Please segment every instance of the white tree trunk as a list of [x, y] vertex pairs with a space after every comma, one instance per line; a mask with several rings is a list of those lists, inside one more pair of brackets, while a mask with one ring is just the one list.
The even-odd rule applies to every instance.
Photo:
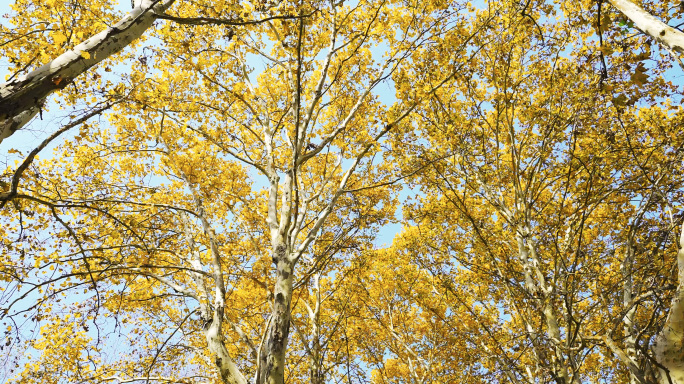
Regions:
[[226, 384], [248, 384], [246, 380], [237, 366], [231, 358], [225, 344], [222, 332], [222, 326], [223, 308], [216, 310], [212, 320], [205, 328], [204, 331], [208, 347], [214, 358], [214, 363], [219, 371], [222, 382]]
[[259, 369], [256, 380], [256, 384], [284, 384], [285, 357], [289, 336], [291, 310], [290, 305], [292, 300], [294, 263], [287, 256], [287, 247], [283, 244], [277, 244], [273, 252], [277, 271], [272, 314], [265, 331], [265, 337], [262, 347], [259, 352]]
[[635, 24], [636, 27], [646, 34], [654, 38], [668, 49], [679, 62], [682, 67], [682, 62], [680, 57], [684, 52], [684, 33], [668, 25], [656, 18], [634, 3], [629, 0], [607, 0]]
[[151, 26], [156, 19], [156, 13], [162, 13], [172, 5], [175, 0], [142, 0], [136, 7], [114, 25], [93, 36], [49, 62], [25, 75], [0, 85], [0, 143], [30, 121], [40, 110], [47, 97], [54, 91], [65, 87], [75, 78], [103, 60], [120, 51], [129, 44], [138, 38]]
[[671, 384], [684, 384], [684, 225], [680, 237], [680, 248], [677, 255], [678, 271], [678, 287], [672, 302], [670, 310], [663, 330], [657, 338], [654, 349], [656, 360], [669, 371], [669, 380], [667, 373], [662, 369], [660, 373], [660, 382], [663, 384], [669, 384], [671, 379]]

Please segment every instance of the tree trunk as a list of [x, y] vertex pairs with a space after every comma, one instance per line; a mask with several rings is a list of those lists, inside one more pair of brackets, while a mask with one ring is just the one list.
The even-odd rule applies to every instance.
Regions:
[[247, 384], [246, 380], [231, 358], [223, 340], [222, 328], [223, 308], [215, 310], [213, 318], [211, 322], [205, 326], [205, 337], [210, 351], [214, 357], [214, 362], [220, 374], [221, 379], [224, 384]]
[[680, 248], [677, 255], [678, 271], [678, 286], [664, 327], [661, 333], [657, 337], [654, 349], [656, 359], [669, 373], [662, 369], [660, 371], [660, 380], [661, 384], [684, 384], [684, 272], [684, 225], [680, 237]]
[[281, 242], [274, 247], [274, 262], [277, 268], [276, 282], [274, 290], [273, 307], [266, 332], [266, 336], [259, 352], [259, 369], [257, 376], [256, 384], [284, 384], [285, 353], [287, 348], [290, 324], [290, 308], [293, 286], [293, 276], [294, 262], [287, 257], [287, 247]]
[[321, 303], [320, 280], [320, 272], [313, 277], [315, 293], [315, 300], [314, 308], [309, 311], [309, 313], [311, 324], [311, 333], [310, 374], [310, 384], [324, 384], [324, 374], [322, 369], [321, 348], [321, 338], [320, 319]]
[[635, 24], [637, 28], [646, 34], [652, 37], [667, 48], [679, 62], [680, 66], [683, 66], [680, 56], [684, 53], [684, 33], [668, 25], [656, 18], [634, 3], [629, 0], [607, 0]]
[[62, 89], [80, 75], [98, 63], [118, 52], [142, 35], [153, 23], [156, 19], [155, 13], [162, 13], [172, 5], [175, 0], [142, 0], [139, 5], [132, 10], [114, 25], [95, 35], [51, 61], [25, 75], [0, 85], [0, 143], [30, 121], [41, 109], [47, 97], [57, 89]]

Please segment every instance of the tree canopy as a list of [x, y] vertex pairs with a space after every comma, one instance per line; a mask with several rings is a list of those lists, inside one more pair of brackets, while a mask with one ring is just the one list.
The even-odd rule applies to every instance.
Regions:
[[[684, 150], [681, 70], [683, 7], [673, 0], [637, 3], [627, 0], [486, 1], [438, 0], [273, 1], [137, 0], [130, 5], [111, 1], [17, 0], [0, 25], [0, 52], [9, 70], [0, 89], [0, 142], [5, 149], [0, 185], [0, 320], [4, 329], [2, 379], [19, 383], [496, 383], [684, 383], [684, 230]], [[38, 137], [28, 151], [15, 149], [29, 134]]]

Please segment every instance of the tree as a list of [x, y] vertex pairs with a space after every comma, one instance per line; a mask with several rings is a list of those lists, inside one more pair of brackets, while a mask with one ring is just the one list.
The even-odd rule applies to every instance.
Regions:
[[[133, 9], [115, 23], [111, 5], [105, 0], [86, 8], [76, 2], [56, 0], [35, 4], [29, 1], [19, 1], [13, 6], [24, 16], [15, 18], [16, 28], [4, 28], [3, 33], [8, 40], [2, 45], [14, 72], [0, 87], [0, 143], [30, 121], [45, 108], [46, 98], [56, 91], [63, 89], [94, 66], [107, 59], [110, 64], [121, 59], [115, 55], [140, 38], [157, 20], [170, 19], [178, 23], [201, 24], [209, 23], [222, 25], [243, 26], [280, 18], [292, 18], [292, 16], [273, 14], [273, 5], [262, 4], [255, 9], [248, 6], [244, 10], [240, 4], [224, 4], [218, 12], [212, 12], [212, 17], [205, 17], [185, 19], [165, 13], [174, 4], [175, 0], [146, 0], [132, 1]], [[33, 41], [36, 34], [47, 35], [49, 45], [43, 47], [35, 46]], [[46, 59], [50, 61], [29, 71], [36, 61]], [[250, 20], [247, 16], [264, 17], [260, 20]], [[206, 6], [197, 3], [198, 11]], [[86, 40], [78, 44], [74, 43], [87, 36]], [[70, 46], [74, 48], [61, 52]]]
[[[682, 204], [682, 157], [680, 92], [668, 75], [671, 60], [617, 11], [593, 2], [492, 2], [478, 5], [457, 1], [407, 2], [368, 1], [354, 2], [192, 2], [187, 6], [144, 14], [150, 24], [91, 72], [82, 74], [58, 93], [57, 105], [68, 109], [66, 122], [3, 174], [0, 204], [2, 219], [2, 318], [6, 327], [8, 356], [19, 356], [13, 382], [158, 382], [291, 383], [359, 382], [568, 383], [588, 382], [679, 383], [681, 304], [681, 250], [677, 249]], [[57, 1], [33, 5], [37, 11], [15, 15], [15, 39], [2, 47], [21, 76], [34, 72], [22, 54], [26, 51], [49, 63], [66, 48], [31, 44], [25, 35], [45, 23], [48, 41], [66, 43], [105, 27], [79, 22], [93, 11], [76, 3]], [[413, 199], [403, 202], [403, 230], [388, 249], [375, 246], [379, 231], [394, 218], [403, 181]], [[40, 160], [37, 156], [65, 132], [80, 129], [61, 142], [52, 157]], [[645, 9], [664, 20], [670, 17], [670, 3]], [[70, 6], [74, 17], [60, 20], [59, 33], [50, 22]], [[106, 22], [116, 20], [112, 13], [92, 12]], [[33, 104], [20, 102], [12, 116]], [[43, 81], [63, 84], [54, 76]]]
[[[65, 130], [79, 125], [79, 134], [63, 143], [53, 158], [38, 163], [33, 152], [18, 169], [6, 173], [8, 189], [2, 196], [7, 227], [3, 227], [3, 279], [5, 283], [4, 317], [14, 347], [31, 351], [35, 358], [25, 361], [14, 380], [25, 382], [82, 382], [131, 381], [273, 383], [309, 380], [318, 383], [353, 379], [365, 364], [354, 343], [341, 350], [342, 322], [349, 316], [342, 289], [352, 262], [370, 249], [374, 231], [393, 218], [396, 171], [382, 160], [384, 136], [403, 125], [407, 116], [469, 62], [474, 50], [471, 41], [494, 14], [458, 15], [472, 6], [454, 1], [410, 4], [371, 1], [351, 4], [317, 2], [210, 4], [162, 16], [169, 21], [147, 32], [148, 44], [139, 48], [132, 65], [115, 84], [113, 63], [105, 61], [103, 71], [82, 79], [85, 84], [63, 89], [62, 103], [93, 105], [83, 88], [95, 87], [107, 102], [58, 130], [36, 149], [40, 150]], [[413, 99], [385, 105], [375, 91], [393, 75], [436, 53], [451, 52], [440, 59], [451, 68], [438, 78], [409, 80], [418, 90]], [[292, 14], [234, 28], [231, 15], [237, 12]], [[36, 337], [26, 336], [23, 315], [41, 329]], [[293, 327], [298, 334], [297, 349], [287, 353]], [[128, 345], [122, 350], [110, 349], [121, 341]], [[261, 72], [250, 67], [263, 60]], [[111, 109], [106, 118], [93, 118]], [[306, 369], [297, 361], [307, 359]]]
[[636, 41], [615, 53], [608, 42], [621, 34], [618, 25], [603, 31], [605, 40], [596, 52], [585, 46], [571, 47], [575, 32], [583, 36], [587, 30], [576, 31], [576, 14], [557, 15], [552, 25], [541, 22], [556, 11], [552, 8], [539, 8], [540, 15], [528, 10], [535, 24], [513, 19], [504, 29], [509, 33], [477, 36], [497, 41], [486, 46], [461, 80], [438, 91], [435, 98], [421, 107], [415, 130], [395, 141], [405, 169], [426, 168], [413, 181], [426, 194], [404, 212], [411, 222], [397, 245], [411, 262], [423, 266], [437, 280], [437, 292], [458, 306], [460, 293], [475, 285], [480, 287], [471, 308], [475, 328], [480, 329], [478, 308], [503, 311], [482, 341], [482, 348], [495, 362], [506, 382], [597, 382], [606, 376], [617, 382], [679, 382], [680, 360], [675, 350], [682, 342], [679, 331], [681, 281], [676, 274], [681, 198], [681, 141], [676, 132], [681, 123], [681, 110], [664, 99], [677, 91], [662, 75], [662, 62], [649, 68], [652, 80], [645, 75], [644, 56]]
[[[78, 15], [80, 6], [76, 3], [48, 1], [41, 5], [36, 5], [26, 1], [15, 4], [15, 9], [24, 11], [24, 17], [17, 19], [17, 28], [10, 30], [5, 29], [3, 34], [7, 40], [3, 45], [14, 51], [7, 56], [17, 70], [8, 81], [0, 85], [0, 143], [26, 124], [41, 111], [47, 97], [56, 90], [65, 88], [76, 78], [92, 67], [120, 51], [141, 36], [156, 20], [159, 14], [163, 14], [175, 1], [142, 0], [120, 20], [41, 66], [27, 73], [22, 74], [39, 59], [55, 55], [62, 47], [71, 45], [73, 41], [90, 35], [97, 24], [89, 23], [93, 19], [106, 22], [112, 18], [107, 12], [111, 8], [102, 4], [94, 4], [94, 15], [86, 15], [91, 9], [80, 10], [85, 14]], [[31, 42], [35, 34], [50, 31], [53, 47], [42, 47], [20, 51], [16, 49]], [[71, 19], [55, 18], [73, 12]], [[35, 29], [36, 24], [43, 25], [43, 29]]]
[[628, 18], [644, 33], [653, 38], [665, 47], [679, 63], [682, 68], [684, 67], [680, 57], [684, 52], [684, 32], [668, 25], [652, 15], [636, 4], [628, 0], [609, 0], [616, 8]]

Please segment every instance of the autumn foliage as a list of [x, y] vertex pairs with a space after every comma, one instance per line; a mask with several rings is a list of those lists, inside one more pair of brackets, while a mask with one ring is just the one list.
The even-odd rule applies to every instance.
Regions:
[[[680, 236], [684, 214], [684, 142], [678, 40], [655, 35], [619, 1], [297, 1], [136, 1], [133, 10], [111, 1], [17, 0], [0, 25], [0, 53], [9, 67], [0, 91], [0, 137], [4, 162], [0, 180], [0, 321], [4, 330], [2, 379], [10, 383], [471, 383], [684, 383], [684, 253]], [[680, 23], [683, 11], [677, 1], [639, 4], [651, 25]]]

